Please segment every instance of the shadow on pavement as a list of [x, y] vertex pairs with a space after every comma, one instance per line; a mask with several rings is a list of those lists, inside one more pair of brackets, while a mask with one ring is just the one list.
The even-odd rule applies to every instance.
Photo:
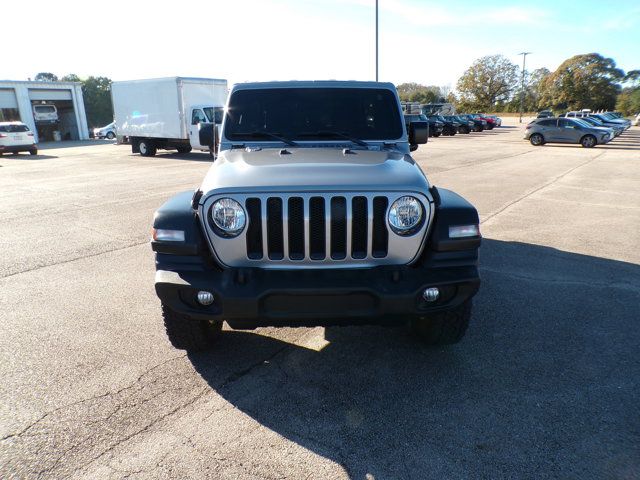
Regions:
[[52, 159], [59, 158], [58, 156], [37, 154], [39, 155], [21, 154], [6, 154], [6, 153], [0, 156], [0, 162], [4, 159], [10, 160], [31, 161]]
[[[381, 478], [496, 478], [532, 476], [540, 478], [633, 478], [640, 469], [640, 324], [637, 310], [640, 303], [640, 266], [627, 263], [565, 252], [546, 247], [485, 239], [481, 251], [482, 288], [475, 299], [473, 319], [466, 337], [458, 345], [427, 349], [400, 328], [350, 327], [325, 329], [325, 341], [310, 334], [301, 338], [302, 347], [252, 332], [226, 332], [214, 352], [189, 356], [194, 367], [213, 389], [235, 407], [264, 426], [315, 453], [340, 464], [352, 479]], [[237, 365], [251, 365], [230, 378], [223, 375]]]

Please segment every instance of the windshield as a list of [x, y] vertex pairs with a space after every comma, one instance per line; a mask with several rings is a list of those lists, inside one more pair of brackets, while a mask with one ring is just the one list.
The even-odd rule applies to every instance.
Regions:
[[12, 133], [27, 132], [29, 131], [29, 129], [26, 125], [20, 124], [11, 124], [9, 125], [0, 125], [0, 132]]
[[56, 110], [54, 106], [45, 105], [45, 106], [39, 105], [41, 106], [35, 106], [36, 111], [39, 113], [54, 113], [57, 111]]
[[403, 124], [400, 115], [396, 97], [392, 91], [386, 89], [362, 88], [273, 88], [269, 89], [241, 90], [236, 92], [230, 97], [225, 125], [224, 135], [231, 140], [243, 140], [260, 138], [260, 134], [269, 135], [276, 135], [289, 140], [320, 140], [353, 138], [363, 140], [378, 140], [397, 139], [403, 136]]

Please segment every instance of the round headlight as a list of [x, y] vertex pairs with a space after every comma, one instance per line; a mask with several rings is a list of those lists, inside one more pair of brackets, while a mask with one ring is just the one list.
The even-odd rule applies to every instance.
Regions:
[[415, 232], [421, 226], [423, 217], [423, 208], [421, 202], [413, 196], [403, 196], [396, 200], [391, 206], [388, 216], [388, 221], [391, 228], [397, 235], [409, 235]]
[[230, 198], [223, 198], [215, 201], [211, 209], [211, 217], [214, 224], [219, 230], [218, 233], [224, 236], [229, 236], [233, 237], [239, 235], [245, 226], [246, 220], [246, 215], [244, 210], [238, 202]]

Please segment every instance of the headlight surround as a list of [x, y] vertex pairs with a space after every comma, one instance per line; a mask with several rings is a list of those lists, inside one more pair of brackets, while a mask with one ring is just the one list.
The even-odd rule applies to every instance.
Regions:
[[236, 201], [230, 198], [222, 198], [214, 202], [210, 210], [210, 216], [215, 230], [218, 235], [225, 237], [237, 237], [242, 231], [246, 224], [246, 213], [242, 206]]
[[419, 230], [423, 223], [424, 219], [424, 208], [421, 202], [416, 198], [412, 196], [402, 196], [393, 202], [388, 214], [388, 223], [393, 232], [402, 236], [409, 236]]

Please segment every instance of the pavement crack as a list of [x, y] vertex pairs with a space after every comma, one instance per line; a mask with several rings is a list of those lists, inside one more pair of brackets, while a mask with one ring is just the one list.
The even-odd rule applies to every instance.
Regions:
[[96, 257], [101, 255], [115, 252], [147, 244], [150, 242], [146, 240], [143, 242], [138, 242], [107, 250], [83, 256], [80, 256], [69, 259], [63, 260], [57, 262], [47, 263], [23, 270], [11, 273], [0, 277], [0, 280], [8, 278], [40, 269], [74, 262], [80, 260]]
[[640, 284], [636, 284], [628, 282], [604, 282], [577, 280], [563, 279], [543, 277], [539, 277], [512, 272], [508, 272], [503, 270], [490, 268], [483, 266], [480, 271], [483, 271], [506, 275], [518, 279], [528, 281], [567, 285], [578, 286], [587, 286], [597, 288], [611, 288], [624, 290], [639, 294], [640, 294]]
[[[110, 391], [79, 400], [68, 404], [63, 405], [43, 414], [39, 418], [32, 422], [20, 431], [12, 433], [0, 438], [0, 441], [5, 441], [15, 437], [20, 437], [49, 417], [60, 411], [80, 405], [84, 403], [108, 397], [115, 396], [129, 389], [133, 388], [142, 381], [143, 378], [156, 369], [169, 363], [186, 357], [186, 353], [164, 361], [149, 368], [139, 375], [136, 381], [116, 391]], [[118, 409], [122, 408], [118, 405]], [[110, 415], [117, 413], [113, 412]]]
[[606, 150], [592, 158], [576, 166], [557, 176], [540, 186], [528, 191], [523, 195], [504, 205], [496, 211], [492, 213], [482, 220], [480, 223], [483, 224], [513, 206], [524, 200], [534, 194], [548, 187], [580, 168], [596, 160], [606, 153]]

